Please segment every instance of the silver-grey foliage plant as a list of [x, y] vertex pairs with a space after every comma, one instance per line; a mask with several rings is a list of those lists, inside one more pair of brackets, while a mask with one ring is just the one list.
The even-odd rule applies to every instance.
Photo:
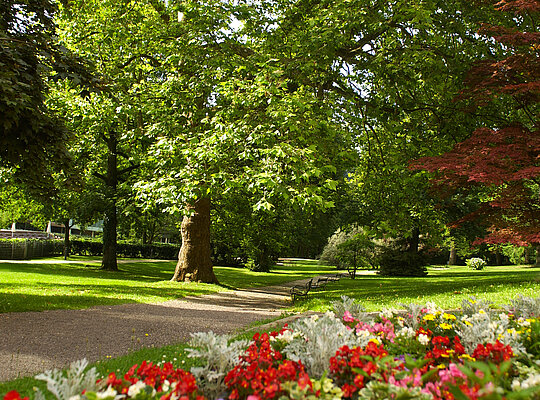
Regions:
[[540, 316], [540, 297], [535, 298], [519, 295], [517, 299], [511, 300], [511, 304], [505, 308], [509, 311], [513, 313], [515, 317], [519, 318], [519, 317], [527, 319], [528, 318], [534, 318]]
[[405, 325], [415, 330], [418, 328], [419, 324], [420, 316], [422, 311], [427, 306], [413, 303], [407, 304], [401, 304], [405, 309], [405, 316], [404, 314]]
[[331, 303], [335, 314], [339, 318], [343, 318], [345, 311], [347, 311], [354, 317], [359, 320], [363, 322], [371, 322], [373, 319], [369, 313], [367, 313], [365, 307], [355, 300], [344, 295], [341, 297], [341, 301], [335, 301]]
[[472, 296], [468, 299], [463, 299], [461, 303], [461, 307], [463, 315], [471, 316], [478, 313], [482, 310], [485, 312], [489, 312], [493, 303], [489, 301], [483, 300], [478, 299]]
[[[71, 363], [70, 367], [64, 376], [63, 371], [56, 369], [47, 371], [36, 376], [35, 378], [46, 382], [48, 391], [52, 394], [59, 400], [67, 400], [80, 395], [84, 390], [89, 391], [96, 391], [101, 387], [97, 382], [99, 376], [95, 368], [85, 371], [89, 363], [85, 358]], [[38, 388], [35, 398], [37, 400], [45, 400], [45, 396]]]
[[309, 375], [316, 378], [320, 378], [329, 367], [329, 361], [339, 348], [345, 345], [352, 347], [356, 345], [356, 340], [354, 331], [345, 326], [340, 319], [336, 318], [332, 313], [328, 313], [320, 317], [315, 316], [298, 320], [291, 324], [291, 329], [300, 334], [292, 339], [286, 346], [283, 351], [290, 360], [297, 361], [301, 361], [304, 365]]
[[193, 358], [200, 358], [203, 362], [204, 367], [192, 367], [191, 372], [197, 379], [198, 385], [202, 392], [209, 398], [218, 398], [226, 388], [224, 381], [226, 375], [239, 361], [240, 356], [244, 354], [246, 348], [249, 343], [247, 340], [239, 340], [230, 342], [230, 337], [226, 335], [218, 335], [210, 331], [211, 332], [200, 332], [192, 334], [192, 338], [189, 343], [194, 348], [187, 348], [188, 357]]

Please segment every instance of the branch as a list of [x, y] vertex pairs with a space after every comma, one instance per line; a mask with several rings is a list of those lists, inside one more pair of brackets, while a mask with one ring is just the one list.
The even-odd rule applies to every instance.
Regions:
[[92, 175], [104, 181], [105, 183], [107, 180], [106, 176], [103, 175], [97, 172], [93, 172], [95, 173], [92, 173]]
[[135, 55], [129, 58], [125, 63], [118, 65], [119, 66], [117, 67], [122, 69], [126, 67], [137, 58], [143, 58], [149, 60], [151, 64], [153, 67], [157, 67], [161, 66], [161, 63], [154, 57], [147, 54], [141, 54], [139, 55]]

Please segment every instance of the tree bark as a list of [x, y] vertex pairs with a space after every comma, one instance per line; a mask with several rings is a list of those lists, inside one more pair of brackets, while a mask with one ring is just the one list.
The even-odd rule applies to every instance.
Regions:
[[412, 234], [410, 239], [409, 240], [409, 247], [408, 251], [415, 254], [418, 253], [419, 249], [420, 237], [420, 231], [418, 227], [414, 227], [412, 231]]
[[184, 216], [181, 227], [182, 245], [179, 254], [176, 269], [171, 281], [177, 281], [213, 283], [219, 283], [213, 271], [213, 267], [211, 259], [210, 234], [210, 198], [202, 198], [187, 207], [193, 214]]
[[536, 245], [535, 247], [536, 253], [536, 257], [534, 266], [536, 267], [540, 267], [540, 245]]
[[70, 226], [69, 222], [71, 221], [67, 217], [64, 221], [65, 232], [64, 239], [63, 252], [64, 260], [68, 260], [67, 259], [70, 255]]
[[450, 253], [449, 258], [448, 265], [456, 265], [457, 263], [457, 253], [456, 249], [454, 245], [452, 245], [450, 249]]
[[116, 200], [118, 180], [117, 142], [117, 137], [115, 132], [111, 132], [106, 141], [108, 149], [107, 170], [105, 180], [107, 196], [106, 200], [107, 204], [104, 217], [103, 240], [103, 255], [101, 269], [113, 271], [118, 271], [116, 250], [117, 252], [117, 213]]
[[499, 266], [503, 264], [503, 258], [500, 249], [497, 248], [495, 252], [496, 260], [496, 265]]

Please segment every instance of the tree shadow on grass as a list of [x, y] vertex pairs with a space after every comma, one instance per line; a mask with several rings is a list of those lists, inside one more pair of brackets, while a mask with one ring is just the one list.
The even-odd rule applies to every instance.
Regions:
[[9, 272], [35, 274], [54, 276], [55, 278], [69, 277], [84, 278], [126, 280], [134, 280], [151, 282], [156, 281], [168, 280], [173, 276], [174, 270], [174, 266], [171, 267], [165, 264], [155, 264], [150, 266], [140, 265], [144, 263], [122, 264], [119, 271], [110, 271], [102, 270], [98, 264], [89, 266], [82, 264], [24, 264], [0, 263], [0, 274]]
[[[182, 298], [186, 296], [198, 296], [217, 292], [216, 288], [209, 285], [194, 284], [188, 285], [180, 285], [173, 287], [164, 282], [165, 286], [125, 285], [64, 284], [56, 283], [42, 283], [38, 285], [44, 294], [8, 293], [14, 286], [7, 284], [0, 284], [0, 313], [15, 312], [38, 311], [61, 309], [81, 309], [101, 305], [112, 305], [141, 302], [136, 297], [143, 297], [143, 304], [149, 297], [151, 302], [160, 302]], [[28, 288], [35, 288], [34, 285]]]

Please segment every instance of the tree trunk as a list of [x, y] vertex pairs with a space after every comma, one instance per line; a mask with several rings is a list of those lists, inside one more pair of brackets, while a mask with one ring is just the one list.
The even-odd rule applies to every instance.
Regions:
[[194, 203], [188, 206], [188, 210], [192, 211], [192, 215], [184, 216], [181, 226], [182, 246], [179, 253], [176, 269], [171, 281], [177, 281], [213, 283], [219, 283], [213, 271], [213, 267], [211, 259], [210, 236], [210, 198], [201, 198]]
[[534, 266], [536, 267], [540, 267], [540, 245], [536, 245], [535, 247], [536, 253], [536, 257]]
[[65, 232], [63, 250], [63, 252], [64, 260], [68, 260], [67, 259], [70, 255], [70, 227], [69, 222], [70, 222], [69, 218], [64, 219]]
[[408, 251], [415, 254], [418, 253], [419, 249], [420, 236], [420, 232], [418, 227], [414, 227], [412, 231], [412, 235], [410, 239], [409, 240], [409, 247]]
[[450, 249], [450, 253], [449, 258], [448, 265], [456, 265], [457, 263], [457, 253], [456, 249], [454, 245], [452, 245]]
[[117, 219], [116, 206], [113, 205], [108, 207], [105, 213], [103, 231], [103, 255], [101, 269], [113, 271], [118, 271], [116, 250], [117, 252]]
[[497, 248], [495, 252], [496, 260], [496, 265], [499, 266], [503, 264], [503, 258], [500, 249]]
[[103, 240], [103, 255], [101, 269], [113, 271], [118, 271], [116, 250], [117, 248], [117, 214], [116, 201], [118, 178], [117, 151], [117, 137], [115, 132], [112, 132], [107, 139], [108, 154], [107, 167], [107, 171], [105, 179], [107, 199], [106, 200], [107, 204], [104, 217]]

